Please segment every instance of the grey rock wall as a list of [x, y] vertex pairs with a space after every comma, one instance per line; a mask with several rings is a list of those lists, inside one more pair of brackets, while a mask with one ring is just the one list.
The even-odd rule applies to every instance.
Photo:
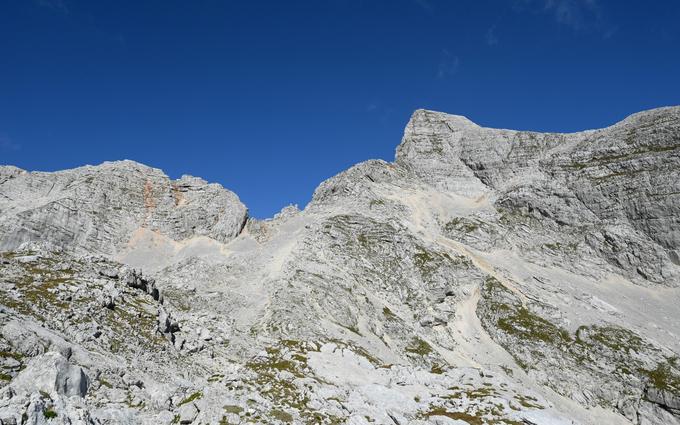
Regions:
[[0, 248], [7, 250], [15, 249], [28, 242], [39, 242], [51, 247], [112, 255], [121, 250], [139, 229], [148, 229], [177, 241], [197, 236], [206, 236], [221, 242], [227, 242], [239, 234], [247, 219], [247, 210], [236, 195], [217, 184], [210, 184], [199, 178], [185, 176], [173, 182], [162, 171], [130, 161], [119, 161], [54, 173], [24, 172], [12, 167], [4, 167], [0, 173]]
[[533, 214], [558, 224], [562, 233], [581, 233], [595, 251], [631, 276], [638, 275], [648, 281], [675, 285], [678, 277], [678, 251], [680, 247], [680, 108], [662, 108], [634, 115], [608, 128], [571, 134], [551, 134], [482, 128], [461, 117], [428, 111], [416, 111], [407, 127], [403, 141], [397, 149], [396, 163], [413, 171], [420, 178], [444, 191], [454, 192], [469, 197], [489, 196], [497, 207]]

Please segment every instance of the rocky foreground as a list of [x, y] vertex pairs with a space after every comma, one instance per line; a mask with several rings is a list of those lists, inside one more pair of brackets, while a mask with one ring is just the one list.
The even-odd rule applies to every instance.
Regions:
[[393, 162], [366, 161], [322, 183], [303, 212], [289, 206], [271, 220], [254, 220], [234, 193], [193, 176], [171, 181], [162, 171], [126, 160], [53, 173], [29, 172], [10, 166], [0, 167], [0, 424], [287, 424], [680, 424], [680, 106], [640, 112], [609, 128], [570, 134], [551, 134], [483, 128], [462, 117], [421, 110], [414, 112]]

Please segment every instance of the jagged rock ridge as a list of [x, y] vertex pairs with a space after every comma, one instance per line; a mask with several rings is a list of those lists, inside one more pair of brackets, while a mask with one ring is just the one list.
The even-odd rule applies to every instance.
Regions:
[[571, 134], [551, 134], [483, 128], [462, 117], [421, 110], [414, 112], [393, 162], [366, 161], [322, 183], [303, 212], [289, 206], [271, 220], [247, 219], [247, 210], [230, 191], [188, 176], [172, 182], [161, 171], [128, 161], [53, 173], [29, 173], [13, 167], [0, 167], [0, 246], [3, 250], [0, 277], [0, 356], [5, 370], [0, 398], [0, 422], [5, 423], [344, 423], [356, 424], [493, 423], [680, 424], [680, 284], [680, 107], [644, 111], [608, 128]]

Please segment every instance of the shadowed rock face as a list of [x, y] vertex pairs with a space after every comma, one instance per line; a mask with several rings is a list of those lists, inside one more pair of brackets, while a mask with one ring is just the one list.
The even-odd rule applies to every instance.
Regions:
[[411, 117], [393, 163], [380, 160], [365, 161], [321, 183], [303, 211], [289, 206], [270, 220], [247, 219], [247, 210], [232, 192], [190, 176], [172, 181], [159, 170], [126, 161], [53, 173], [26, 172], [11, 166], [0, 167], [0, 368], [0, 422], [49, 423], [53, 418], [74, 423], [383, 424], [680, 424], [680, 146], [680, 107], [644, 111], [608, 128], [570, 134], [551, 134], [483, 128], [460, 116], [420, 110]]
[[119, 161], [54, 173], [25, 172], [12, 167], [4, 167], [0, 173], [0, 248], [11, 251], [28, 242], [39, 242], [57, 248], [113, 255], [123, 248], [137, 229], [145, 228], [177, 241], [197, 236], [206, 236], [221, 242], [227, 242], [239, 234], [247, 218], [247, 211], [236, 195], [217, 184], [210, 184], [199, 178], [184, 176], [178, 180], [170, 180], [162, 171], [130, 161]]

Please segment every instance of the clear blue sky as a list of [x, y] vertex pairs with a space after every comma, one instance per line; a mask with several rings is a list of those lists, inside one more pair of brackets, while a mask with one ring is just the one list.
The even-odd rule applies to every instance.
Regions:
[[391, 160], [412, 110], [425, 108], [465, 115], [481, 125], [545, 131], [572, 131], [608, 125], [638, 110], [680, 103], [680, 1], [569, 0], [398, 0], [222, 1], [212, 0], [156, 1], [2, 0], [0, 4], [0, 162], [32, 170], [55, 170], [125, 158], [159, 167], [174, 178], [186, 173], [218, 182], [237, 193], [256, 217], [268, 217], [290, 202], [305, 206], [319, 182], [358, 162], [371, 158]]

